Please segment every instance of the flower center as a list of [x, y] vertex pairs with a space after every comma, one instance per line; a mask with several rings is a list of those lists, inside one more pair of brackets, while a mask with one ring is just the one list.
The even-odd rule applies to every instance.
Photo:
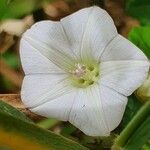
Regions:
[[99, 64], [95, 62], [91, 62], [89, 63], [76, 63], [72, 71], [71, 72], [71, 82], [73, 86], [81, 88], [85, 88], [89, 86], [94, 84], [99, 78]]

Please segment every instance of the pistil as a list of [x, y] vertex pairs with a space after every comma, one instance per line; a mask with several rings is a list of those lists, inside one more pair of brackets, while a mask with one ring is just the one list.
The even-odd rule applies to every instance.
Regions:
[[89, 86], [94, 84], [99, 78], [99, 64], [94, 62], [90, 63], [91, 64], [87, 63], [89, 64], [85, 63], [86, 64], [80, 63], [76, 63], [74, 67], [73, 71], [71, 71], [71, 82], [73, 86], [81, 88], [85, 88]]

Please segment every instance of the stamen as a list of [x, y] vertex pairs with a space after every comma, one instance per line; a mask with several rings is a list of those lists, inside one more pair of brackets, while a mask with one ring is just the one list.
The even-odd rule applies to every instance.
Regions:
[[79, 64], [75, 64], [76, 69], [73, 71], [73, 74], [78, 78], [80, 78], [86, 74], [86, 69], [85, 65], [82, 65], [78, 63]]
[[74, 69], [73, 71], [70, 71], [71, 75], [71, 81], [74, 86], [81, 88], [85, 88], [94, 84], [99, 78], [99, 64], [93, 62], [93, 63], [90, 64], [88, 63], [83, 64], [79, 63], [75, 64]]

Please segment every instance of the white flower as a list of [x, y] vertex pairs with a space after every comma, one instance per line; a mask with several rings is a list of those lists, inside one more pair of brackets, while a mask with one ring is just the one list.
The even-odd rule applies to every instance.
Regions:
[[26, 75], [23, 82], [21, 94], [23, 103], [32, 111], [38, 114], [48, 117], [53, 117], [64, 121], [68, 121], [84, 132], [85, 134], [93, 136], [105, 136], [109, 135], [111, 131], [117, 127], [121, 120], [127, 103], [127, 96], [131, 95], [132, 92], [140, 86], [147, 76], [149, 67], [149, 63], [145, 55], [135, 46], [130, 42], [118, 34], [113, 22], [107, 12], [95, 6], [95, 7], [86, 8], [62, 19], [60, 22], [46, 21], [39, 22], [32, 26], [23, 36], [21, 42], [20, 51], [22, 64]]

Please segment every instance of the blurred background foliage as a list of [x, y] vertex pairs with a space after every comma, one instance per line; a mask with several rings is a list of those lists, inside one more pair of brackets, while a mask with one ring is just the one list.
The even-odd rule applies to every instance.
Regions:
[[[45, 20], [59, 20], [63, 17], [68, 15], [82, 8], [94, 5], [97, 5], [108, 11], [114, 21], [119, 33], [127, 38], [141, 49], [147, 56], [150, 60], [150, 0], [0, 0], [0, 55], [1, 53], [0, 62], [0, 94], [13, 93], [20, 93], [21, 84], [24, 75], [21, 66], [19, 55], [19, 43], [22, 33], [26, 31], [33, 24], [38, 21]], [[145, 103], [145, 99], [148, 100], [150, 99], [150, 77], [148, 79], [142, 88], [143, 89], [136, 92], [130, 96], [126, 110], [123, 118], [121, 123], [118, 128], [114, 131], [110, 137], [106, 138], [95, 138], [89, 137], [83, 134], [83, 133], [67, 122], [60, 122], [54, 119], [48, 118], [50, 119], [41, 118], [33, 120], [39, 127], [50, 130], [56, 133], [64, 136], [85, 146], [92, 150], [104, 150], [110, 149], [114, 141], [114, 140], [121, 131], [126, 128], [129, 123]], [[141, 137], [145, 143], [141, 148], [143, 150], [150, 150], [149, 135], [146, 134]], [[141, 128], [144, 132], [147, 126], [143, 126], [141, 122], [135, 131]], [[135, 147], [129, 148], [127, 149], [136, 150], [136, 144]], [[4, 114], [4, 108], [0, 107]], [[7, 147], [5, 148], [0, 147], [0, 149], [7, 149]], [[141, 139], [138, 137], [136, 142]], [[7, 115], [11, 115], [7, 111]], [[148, 126], [150, 126], [150, 122], [148, 122]], [[0, 124], [2, 122], [0, 119]], [[141, 99], [144, 97], [144, 100]], [[144, 92], [141, 94], [140, 92]]]

